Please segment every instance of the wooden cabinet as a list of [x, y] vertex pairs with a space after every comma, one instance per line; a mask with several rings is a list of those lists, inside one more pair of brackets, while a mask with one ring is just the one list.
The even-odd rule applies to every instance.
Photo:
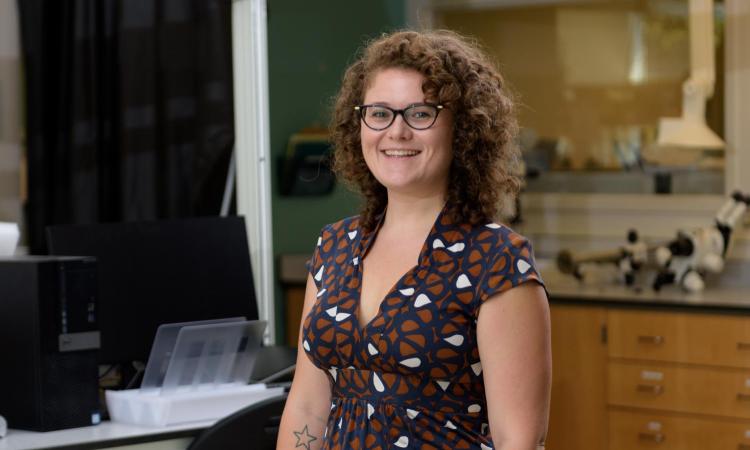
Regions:
[[609, 357], [731, 367], [750, 368], [750, 316], [733, 316], [724, 314], [627, 310], [611, 309], [608, 314], [609, 340]]
[[299, 332], [300, 323], [304, 304], [305, 285], [290, 285], [285, 287], [285, 313], [285, 342], [287, 346], [295, 348], [298, 346]]
[[605, 332], [606, 310], [600, 307], [552, 304], [551, 312], [553, 368], [550, 418], [546, 448], [552, 450], [603, 450], [606, 446], [607, 418], [605, 412], [606, 353]]
[[648, 449], [671, 450], [711, 450], [715, 449], [738, 450], [750, 450], [749, 425], [745, 423], [728, 420], [716, 420], [678, 415], [668, 415], [664, 413], [612, 410], [608, 412], [609, 422], [610, 450], [644, 450]]
[[651, 363], [610, 361], [608, 368], [608, 401], [610, 405], [657, 410], [750, 419], [750, 372], [718, 369], [709, 367], [689, 367], [661, 365]]
[[607, 315], [609, 341], [607, 374], [609, 449], [705, 449], [750, 450], [750, 324], [748, 316], [707, 312], [659, 311], [610, 308]]
[[592, 304], [552, 303], [553, 383], [548, 445], [549, 450], [598, 449], [620, 450], [657, 449], [703, 449], [750, 450], [750, 315], [705, 311], [700, 312], [611, 306]]

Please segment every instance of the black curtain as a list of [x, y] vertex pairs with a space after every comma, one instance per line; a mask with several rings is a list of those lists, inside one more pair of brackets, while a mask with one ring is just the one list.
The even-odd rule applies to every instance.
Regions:
[[29, 183], [25, 216], [31, 252], [45, 253], [44, 227], [53, 224], [106, 222], [218, 215], [234, 139], [231, 43], [231, 0], [18, 0], [27, 93], [27, 151]]

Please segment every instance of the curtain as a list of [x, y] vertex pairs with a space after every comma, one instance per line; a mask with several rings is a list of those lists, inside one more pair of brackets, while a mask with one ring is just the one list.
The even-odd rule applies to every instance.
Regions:
[[26, 210], [29, 242], [32, 253], [45, 252], [44, 228], [50, 224], [107, 222], [214, 215], [219, 212], [234, 139], [231, 45], [231, 0], [18, 0], [27, 92], [27, 148], [29, 189]]
[[22, 89], [21, 76], [22, 72], [17, 7], [14, 0], [0, 0], [0, 222], [21, 223], [21, 198], [25, 193], [20, 189], [21, 183], [21, 175], [23, 139], [22, 130]]

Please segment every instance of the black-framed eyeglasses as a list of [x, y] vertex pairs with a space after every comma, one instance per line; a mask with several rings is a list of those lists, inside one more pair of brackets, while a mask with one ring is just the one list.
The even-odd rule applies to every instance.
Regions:
[[362, 120], [368, 128], [376, 131], [380, 131], [386, 129], [395, 121], [395, 117], [400, 114], [408, 126], [417, 130], [424, 130], [429, 128], [434, 124], [437, 119], [439, 112], [445, 108], [441, 105], [426, 103], [420, 103], [418, 104], [413, 104], [403, 109], [395, 109], [382, 105], [372, 104], [355, 106], [354, 109], [358, 111]]

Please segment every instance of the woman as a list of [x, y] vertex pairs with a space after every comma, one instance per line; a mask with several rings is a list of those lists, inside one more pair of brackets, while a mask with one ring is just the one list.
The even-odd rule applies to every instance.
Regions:
[[335, 172], [363, 194], [365, 201], [361, 216], [344, 219], [323, 228], [311, 262], [302, 320], [296, 373], [281, 422], [277, 448], [375, 449], [398, 448], [431, 449], [535, 449], [543, 445], [547, 424], [551, 369], [548, 303], [527, 240], [494, 221], [500, 207], [518, 192], [520, 182], [514, 173], [518, 154], [513, 142], [517, 127], [504, 82], [487, 57], [459, 35], [443, 31], [421, 33], [408, 31], [386, 35], [371, 43], [347, 71], [335, 105], [332, 126]]

